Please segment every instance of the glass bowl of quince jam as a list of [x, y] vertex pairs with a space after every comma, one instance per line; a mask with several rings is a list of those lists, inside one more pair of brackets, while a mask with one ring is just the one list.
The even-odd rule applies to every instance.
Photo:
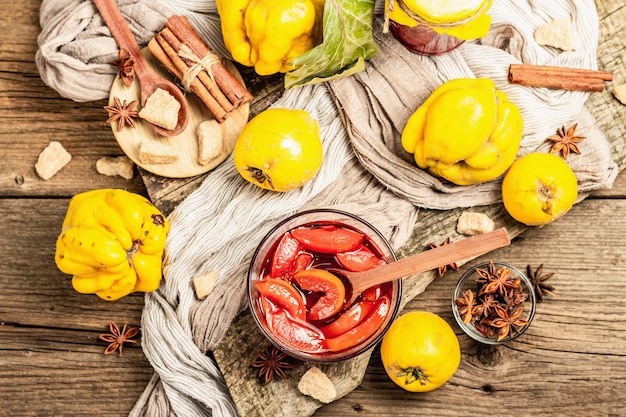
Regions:
[[248, 293], [251, 312], [262, 333], [277, 347], [293, 358], [314, 362], [336, 362], [356, 356], [374, 346], [392, 323], [400, 307], [401, 279], [364, 290], [350, 305], [351, 287], [341, 277], [330, 273], [326, 269], [335, 268], [356, 271], [368, 270], [397, 259], [391, 246], [384, 236], [371, 225], [353, 214], [332, 209], [318, 209], [298, 213], [280, 222], [264, 237], [253, 255], [248, 274]]

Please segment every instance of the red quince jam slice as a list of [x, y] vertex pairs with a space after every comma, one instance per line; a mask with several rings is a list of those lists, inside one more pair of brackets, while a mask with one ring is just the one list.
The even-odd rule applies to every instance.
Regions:
[[307, 269], [294, 274], [294, 278], [297, 283], [303, 290], [322, 294], [316, 302], [309, 309], [307, 316], [308, 320], [324, 320], [338, 313], [342, 308], [345, 301], [345, 288], [342, 281], [335, 275], [325, 270], [317, 269]]
[[369, 288], [363, 291], [361, 295], [364, 299], [371, 301], [375, 301], [378, 300], [383, 293], [383, 289], [380, 285], [376, 285], [374, 286]]
[[325, 227], [304, 227], [291, 230], [292, 236], [299, 241], [302, 246], [311, 251], [322, 253], [335, 253], [351, 251], [355, 249], [360, 245], [364, 238], [363, 234], [353, 230], [341, 227], [329, 226]]
[[372, 335], [383, 325], [385, 318], [389, 312], [390, 302], [388, 297], [384, 296], [377, 301], [373, 310], [368, 317], [355, 327], [336, 337], [325, 340], [325, 348], [330, 351], [340, 351], [360, 344]]
[[292, 273], [294, 274], [301, 271], [306, 269], [311, 265], [313, 261], [313, 257], [311, 254], [307, 253], [300, 253], [296, 258], [294, 264]]
[[283, 235], [278, 244], [272, 258], [271, 269], [270, 276], [274, 278], [283, 276], [291, 272], [295, 260], [302, 248], [298, 240], [294, 239], [289, 232], [288, 232]]
[[322, 327], [321, 330], [327, 338], [334, 338], [354, 328], [368, 316], [374, 307], [376, 303], [362, 299], [355, 303], [348, 309], [340, 313], [339, 317], [327, 325]]
[[385, 263], [385, 261], [377, 256], [365, 246], [361, 245], [354, 250], [347, 252], [336, 253], [337, 259], [344, 268], [350, 271], [359, 272], [369, 270]]
[[307, 323], [291, 319], [285, 310], [279, 308], [272, 310], [266, 312], [266, 321], [271, 332], [281, 341], [295, 349], [305, 352], [314, 353], [321, 350], [323, 343], [323, 335], [311, 327]]
[[255, 288], [259, 291], [260, 295], [280, 307], [286, 310], [294, 318], [302, 320], [306, 320], [306, 306], [303, 297], [297, 289], [290, 282], [277, 278], [270, 278], [255, 282]]

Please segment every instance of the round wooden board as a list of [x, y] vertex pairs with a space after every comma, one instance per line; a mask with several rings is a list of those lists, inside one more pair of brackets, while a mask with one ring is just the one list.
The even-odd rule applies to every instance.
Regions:
[[[223, 136], [223, 148], [221, 154], [205, 165], [201, 165], [197, 162], [198, 154], [198, 143], [196, 133], [197, 126], [202, 122], [214, 118], [204, 104], [192, 93], [187, 93], [186, 97], [189, 109], [189, 121], [185, 130], [176, 136], [168, 137], [161, 136], [152, 130], [148, 123], [140, 119], [136, 119], [136, 128], [126, 127], [121, 131], [117, 131], [117, 121], [111, 124], [112, 130], [119, 145], [124, 152], [134, 163], [147, 171], [160, 176], [171, 178], [184, 178], [203, 174], [214, 168], [222, 162], [230, 155], [241, 132], [248, 121], [249, 113], [249, 104], [239, 105], [222, 124]], [[176, 162], [167, 164], [146, 164], [139, 161], [138, 154], [139, 148], [143, 139], [153, 139], [169, 145], [178, 151], [179, 157]], [[111, 88], [109, 99], [109, 105], [113, 104], [114, 97], [129, 101], [137, 100], [140, 104], [140, 88], [137, 77], [128, 89], [117, 76]], [[141, 51], [151, 67], [159, 74], [172, 81], [174, 77], [154, 58], [146, 47]], [[226, 60], [224, 64], [243, 84], [243, 79], [233, 64]]]

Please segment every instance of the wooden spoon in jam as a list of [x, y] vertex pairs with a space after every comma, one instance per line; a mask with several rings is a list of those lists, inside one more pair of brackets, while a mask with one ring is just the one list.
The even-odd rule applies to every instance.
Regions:
[[345, 289], [350, 291], [348, 306], [364, 291], [373, 286], [436, 268], [440, 266], [482, 255], [496, 249], [511, 244], [506, 228], [501, 228], [492, 232], [481, 234], [409, 256], [393, 262], [362, 272], [353, 272], [341, 269], [329, 268], [328, 271], [348, 281], [350, 285]]

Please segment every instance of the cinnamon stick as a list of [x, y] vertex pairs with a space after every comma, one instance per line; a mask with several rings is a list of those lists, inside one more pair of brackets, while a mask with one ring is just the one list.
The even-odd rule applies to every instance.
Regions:
[[[215, 63], [211, 68], [215, 82], [228, 98], [234, 106], [244, 103], [248, 103], [252, 101], [253, 97], [241, 82], [221, 63]], [[165, 27], [169, 29], [182, 43], [187, 45], [197, 56], [203, 57], [212, 52], [189, 22], [184, 16], [172, 15], [166, 22]]]
[[[178, 78], [181, 79], [187, 67], [186, 65], [173, 49], [171, 49], [163, 39], [158, 35], [148, 43], [148, 47], [153, 56]], [[190, 85], [191, 90], [200, 99], [219, 122], [225, 121], [228, 116], [228, 112], [223, 109], [202, 83], [195, 78]]]
[[[197, 75], [198, 78], [208, 91], [226, 112], [231, 112], [235, 107], [206, 72], [205, 70], [201, 70]], [[179, 56], [183, 45], [174, 35], [169, 29], [165, 28], [159, 34], [171, 47]], [[196, 63], [181, 57], [181, 59], [187, 66], [187, 70], [185, 72]]]
[[509, 68], [508, 78], [510, 82], [523, 85], [537, 87], [543, 87], [555, 89], [561, 89], [573, 91], [580, 91], [599, 92], [604, 90], [604, 81], [612, 81], [613, 77], [613, 73], [584, 69], [550, 66], [541, 66], [525, 64], [511, 64]]

